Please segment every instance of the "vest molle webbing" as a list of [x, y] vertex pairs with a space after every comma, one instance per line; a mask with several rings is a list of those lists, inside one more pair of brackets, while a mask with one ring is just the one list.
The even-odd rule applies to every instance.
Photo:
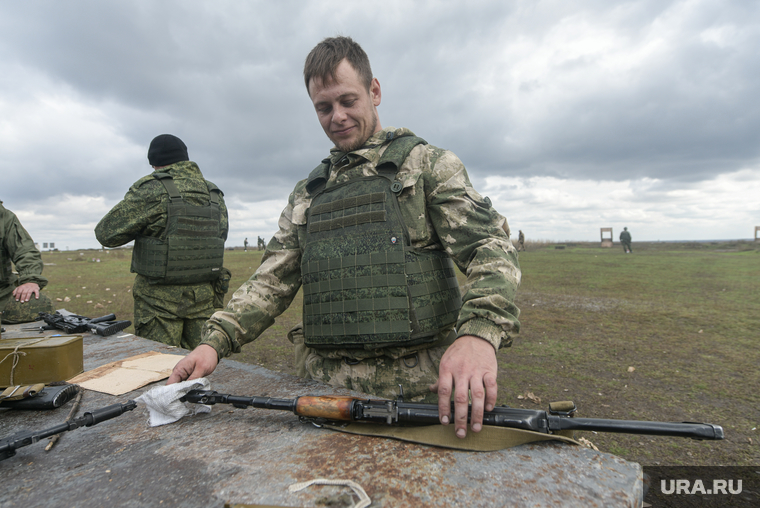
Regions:
[[4, 253], [2, 247], [2, 236], [0, 236], [0, 284], [4, 284], [9, 283], [12, 277], [12, 271], [11, 260], [4, 257]]
[[155, 177], [163, 184], [170, 197], [168, 208], [167, 225], [162, 237], [153, 237], [141, 236], [136, 239], [132, 260], [132, 271], [149, 278], [152, 284], [188, 284], [212, 281], [218, 279], [223, 263], [224, 241], [221, 237], [221, 212], [219, 204], [219, 190], [208, 181], [210, 203], [206, 206], [192, 205], [184, 201], [171, 176], [165, 173], [154, 173]]
[[[412, 249], [394, 190], [401, 191], [385, 176], [355, 179], [317, 192], [310, 206], [302, 265], [304, 300], [304, 331], [307, 347], [352, 347], [375, 348], [391, 346], [409, 346], [433, 341], [439, 331], [456, 323], [461, 305], [461, 299], [454, 263], [444, 252]], [[405, 159], [413, 145], [397, 156], [401, 159], [396, 168]]]

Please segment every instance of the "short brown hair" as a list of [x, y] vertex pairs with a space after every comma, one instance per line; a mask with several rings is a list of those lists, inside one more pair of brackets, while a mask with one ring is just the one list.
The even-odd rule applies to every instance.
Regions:
[[364, 85], [369, 91], [373, 76], [368, 56], [361, 46], [349, 37], [339, 36], [325, 39], [312, 49], [305, 61], [304, 68], [304, 80], [308, 93], [310, 80], [316, 77], [324, 82], [329, 79], [336, 80], [335, 72], [339, 64], [346, 58], [357, 74]]

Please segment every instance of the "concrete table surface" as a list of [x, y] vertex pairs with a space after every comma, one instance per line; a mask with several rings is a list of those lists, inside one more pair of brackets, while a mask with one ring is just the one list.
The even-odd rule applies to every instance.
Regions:
[[[151, 506], [222, 507], [227, 503], [302, 507], [323, 506], [326, 499], [352, 493], [347, 487], [315, 486], [290, 494], [288, 485], [318, 478], [353, 480], [363, 487], [372, 500], [372, 507], [510, 506], [519, 507], [641, 507], [642, 467], [609, 454], [554, 441], [525, 445], [497, 452], [464, 452], [372, 437], [351, 435], [300, 423], [297, 416], [288, 412], [215, 405], [210, 413], [186, 417], [171, 425], [149, 428], [147, 409], [141, 404], [133, 411], [97, 425], [63, 433], [56, 446], [45, 452], [46, 439], [18, 450], [15, 456], [0, 462], [0, 507], [134, 507]], [[266, 396], [289, 399], [301, 395], [358, 394], [225, 358], [209, 378], [212, 390], [246, 396]], [[121, 332], [108, 338], [84, 334], [84, 371], [149, 351], [183, 355], [188, 352]], [[50, 411], [0, 410], [0, 440], [23, 430], [41, 431], [65, 421], [72, 403]], [[90, 410], [133, 399], [163, 381], [120, 396], [86, 390], [76, 417]], [[34, 332], [20, 332], [21, 325], [5, 325], [4, 339], [40, 335]]]

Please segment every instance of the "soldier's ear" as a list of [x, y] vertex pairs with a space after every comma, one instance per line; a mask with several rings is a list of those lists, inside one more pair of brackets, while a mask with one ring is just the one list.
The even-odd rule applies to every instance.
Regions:
[[380, 105], [381, 101], [382, 94], [380, 84], [377, 78], [373, 78], [370, 86], [369, 93], [372, 100], [374, 106], [376, 107]]

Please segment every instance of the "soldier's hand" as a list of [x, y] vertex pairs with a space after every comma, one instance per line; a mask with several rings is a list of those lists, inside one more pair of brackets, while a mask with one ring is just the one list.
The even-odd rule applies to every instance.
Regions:
[[34, 294], [38, 300], [40, 292], [40, 288], [38, 284], [31, 282], [19, 286], [14, 289], [13, 294], [15, 300], [24, 303], [29, 301]]
[[167, 382], [167, 386], [185, 380], [191, 380], [205, 377], [213, 372], [218, 364], [218, 356], [215, 349], [205, 344], [201, 344], [185, 357], [176, 364]]
[[432, 391], [437, 391], [439, 400], [439, 417], [442, 424], [447, 425], [451, 420], [450, 402], [453, 389], [455, 406], [454, 419], [456, 434], [459, 438], [464, 438], [466, 434], [469, 400], [470, 394], [472, 399], [471, 427], [474, 432], [479, 432], [482, 428], [483, 412], [493, 410], [497, 397], [497, 385], [496, 380], [498, 367], [494, 347], [488, 342], [476, 336], [461, 336], [445, 351], [440, 364], [438, 382], [430, 387]]

